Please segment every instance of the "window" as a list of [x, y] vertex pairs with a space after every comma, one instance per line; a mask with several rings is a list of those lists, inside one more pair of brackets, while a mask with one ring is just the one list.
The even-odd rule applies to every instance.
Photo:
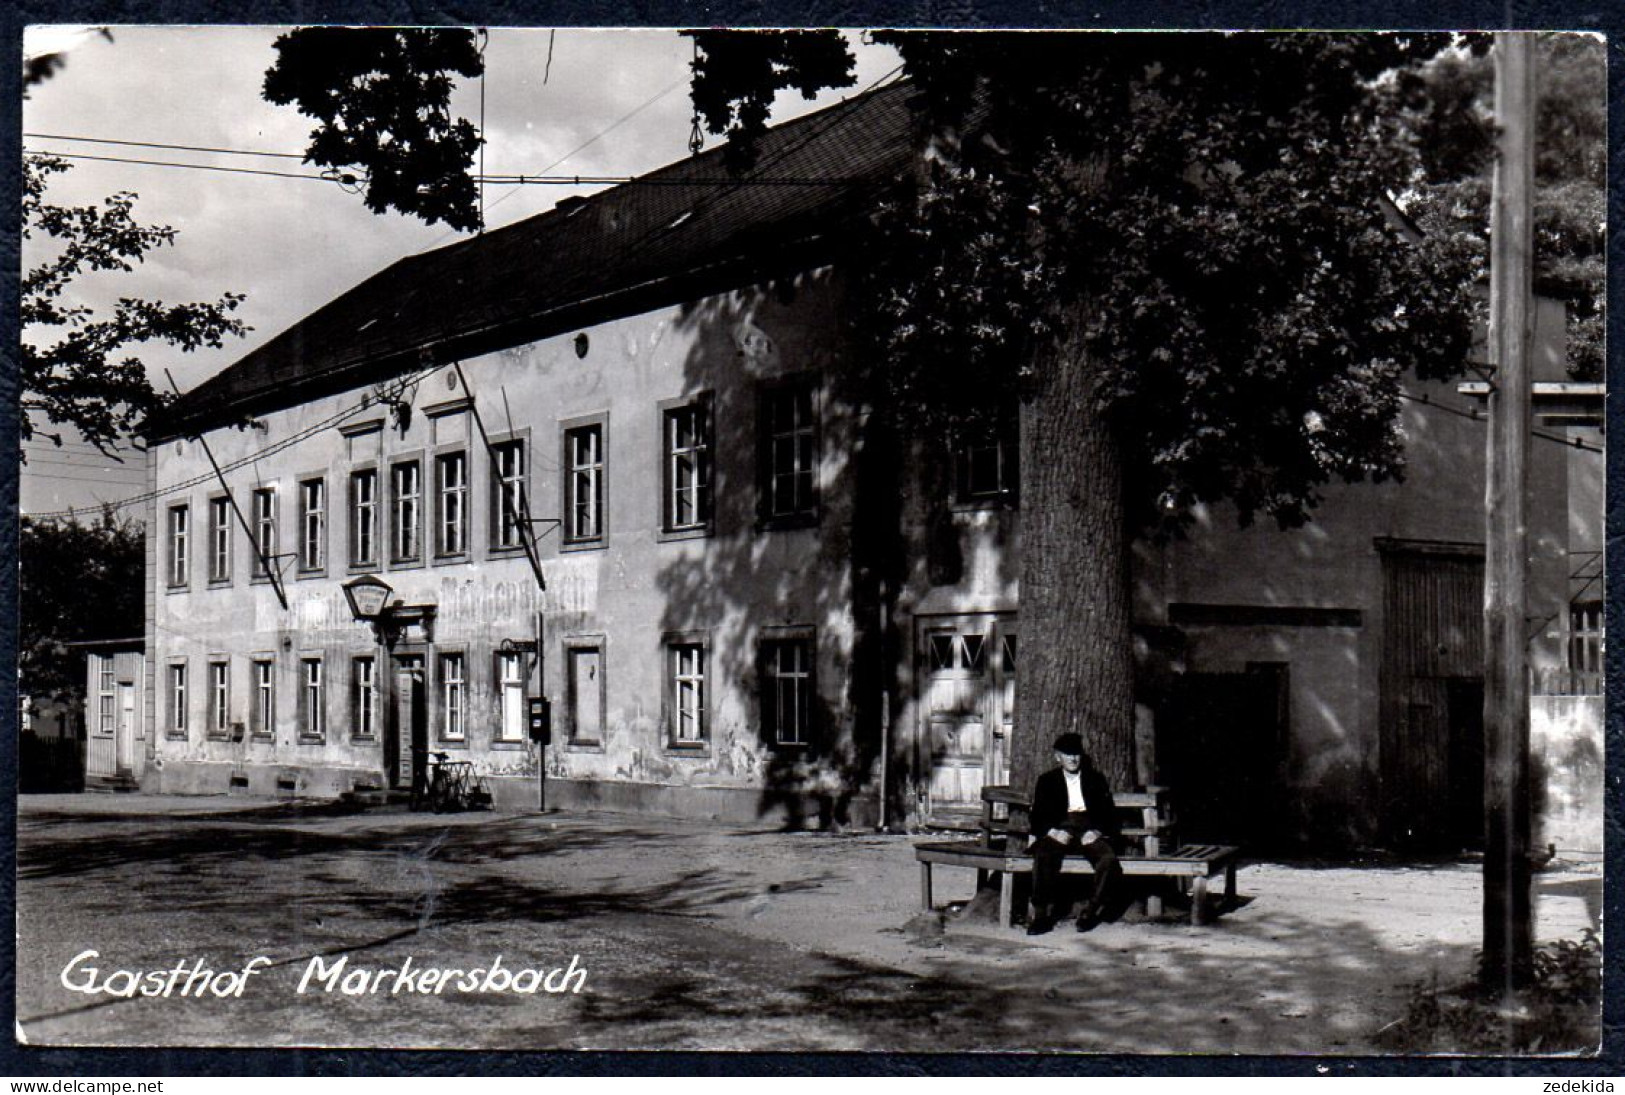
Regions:
[[393, 465], [391, 469], [392, 543], [391, 553], [393, 562], [407, 562], [420, 560], [420, 541], [422, 490], [420, 465], [416, 460]]
[[596, 422], [567, 429], [564, 434], [564, 452], [565, 542], [570, 545], [602, 542], [605, 490], [604, 423]]
[[759, 434], [762, 446], [761, 491], [762, 518], [769, 524], [797, 524], [817, 518], [816, 464], [817, 460], [817, 426], [814, 386], [809, 380], [767, 389], [762, 398]]
[[999, 721], [1006, 739], [1010, 740], [1014, 732], [1016, 692], [1017, 636], [1001, 626], [1001, 656], [998, 676], [999, 702]]
[[222, 582], [230, 580], [231, 536], [231, 503], [228, 497], [212, 498], [209, 503], [210, 519], [210, 557], [209, 578], [211, 582]]
[[663, 502], [662, 525], [665, 532], [701, 530], [708, 526], [711, 514], [710, 431], [708, 408], [703, 401], [665, 409], [662, 415], [665, 456], [663, 474]]
[[468, 536], [467, 501], [467, 452], [458, 451], [437, 456], [435, 462], [438, 509], [436, 552], [438, 556], [452, 556], [466, 553]]
[[522, 742], [526, 737], [525, 672], [525, 655], [520, 652], [500, 652], [497, 656], [497, 680], [499, 715], [497, 742]]
[[351, 566], [375, 566], [378, 561], [378, 471], [370, 468], [353, 472], [350, 479], [351, 518], [350, 522]]
[[442, 739], [459, 741], [465, 738], [466, 694], [465, 659], [462, 653], [444, 653], [439, 656], [439, 679], [443, 716]]
[[353, 736], [357, 738], [374, 738], [377, 732], [377, 705], [378, 695], [376, 673], [376, 660], [372, 657], [358, 657], [352, 660], [352, 680], [353, 686], [352, 699], [354, 707], [352, 718]]
[[813, 642], [806, 638], [766, 640], [761, 647], [763, 732], [767, 740], [777, 745], [803, 745], [809, 743], [813, 708]]
[[208, 664], [209, 680], [207, 729], [210, 737], [229, 737], [229, 661], [213, 661]]
[[930, 664], [933, 672], [960, 671], [979, 676], [985, 671], [986, 635], [973, 631], [933, 633], [929, 638]]
[[254, 576], [260, 578], [268, 577], [277, 555], [276, 516], [276, 493], [274, 488], [261, 488], [253, 491], [252, 498], [256, 552], [253, 569]]
[[275, 731], [275, 662], [267, 659], [255, 659], [252, 664], [254, 688], [254, 696], [250, 730], [257, 736], [273, 736]]
[[526, 480], [527, 469], [525, 444], [523, 440], [512, 440], [492, 444], [492, 547], [500, 549], [522, 548], [528, 529], [528, 504]]
[[169, 557], [168, 585], [173, 588], [183, 587], [188, 584], [189, 574], [188, 540], [189, 536], [189, 507], [186, 503], [169, 507], [168, 513], [168, 535]]
[[114, 664], [114, 657], [110, 655], [95, 656], [97, 665], [98, 731], [103, 734], [113, 734], [115, 726], [115, 694], [116, 688]]
[[326, 724], [325, 715], [325, 683], [322, 660], [318, 658], [303, 658], [301, 662], [300, 715], [301, 737], [306, 740], [317, 741], [325, 739]]
[[301, 570], [309, 572], [321, 571], [325, 566], [326, 538], [326, 502], [325, 479], [308, 479], [300, 483], [300, 530], [299, 563]]
[[188, 728], [187, 711], [187, 666], [183, 663], [174, 663], [168, 666], [168, 712], [167, 725], [171, 737], [185, 737]]
[[706, 648], [704, 643], [692, 641], [672, 641], [667, 644], [669, 695], [668, 730], [673, 745], [700, 745], [706, 741]]
[[1008, 415], [996, 427], [967, 433], [957, 438], [954, 448], [955, 500], [960, 503], [1009, 503], [1015, 501], [1018, 482], [1018, 445], [1014, 415]]

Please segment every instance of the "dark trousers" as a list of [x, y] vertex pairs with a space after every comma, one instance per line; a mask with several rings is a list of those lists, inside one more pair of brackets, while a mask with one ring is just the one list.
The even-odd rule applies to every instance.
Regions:
[[1068, 828], [1074, 837], [1071, 842], [1063, 844], [1047, 835], [1040, 837], [1029, 850], [1034, 862], [1032, 902], [1035, 916], [1057, 918], [1064, 915], [1062, 865], [1066, 856], [1083, 856], [1089, 859], [1094, 869], [1094, 885], [1093, 892], [1081, 915], [1097, 919], [1107, 907], [1122, 876], [1122, 868], [1109, 842], [1104, 838], [1080, 845], [1078, 838], [1081, 831]]

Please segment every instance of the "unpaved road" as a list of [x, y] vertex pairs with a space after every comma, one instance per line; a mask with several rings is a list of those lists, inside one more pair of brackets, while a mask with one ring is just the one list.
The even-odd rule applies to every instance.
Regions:
[[[986, 922], [918, 917], [916, 867], [905, 836], [779, 833], [618, 815], [342, 815], [323, 807], [137, 796], [25, 796], [18, 801], [19, 1034], [31, 1044], [443, 1047], [525, 1049], [667, 1049], [944, 1051], [1041, 1049], [1128, 1053], [1352, 1054], [1372, 1051], [1371, 1034], [1402, 1012], [1411, 982], [1465, 978], [1479, 933], [1479, 868], [1468, 864], [1372, 869], [1251, 864], [1240, 872], [1244, 906], [1201, 929], [1176, 918], [1106, 925], [1085, 937], [1063, 931], [1034, 940]], [[313, 955], [354, 968], [488, 967], [498, 954], [507, 968], [585, 968], [583, 992], [391, 994], [295, 991]], [[118, 998], [72, 992], [59, 982], [65, 964], [84, 949], [98, 950], [100, 969], [166, 970], [195, 957], [216, 970], [237, 970], [259, 955], [270, 960], [236, 998]], [[1595, 868], [1575, 866], [1537, 876], [1538, 937], [1571, 939], [1600, 920], [1601, 877]], [[938, 901], [969, 897], [970, 872], [938, 871]]]

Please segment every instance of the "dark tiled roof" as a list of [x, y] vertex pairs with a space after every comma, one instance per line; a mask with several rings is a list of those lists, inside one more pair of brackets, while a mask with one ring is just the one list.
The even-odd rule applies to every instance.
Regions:
[[186, 394], [146, 431], [155, 439], [190, 433], [383, 379], [433, 361], [448, 361], [544, 337], [827, 261], [834, 255], [842, 226], [867, 212], [876, 187], [909, 169], [909, 86], [899, 83], [776, 127], [763, 138], [755, 168], [734, 184], [718, 149], [674, 164], [592, 197], [430, 252], [404, 258], [358, 285]]

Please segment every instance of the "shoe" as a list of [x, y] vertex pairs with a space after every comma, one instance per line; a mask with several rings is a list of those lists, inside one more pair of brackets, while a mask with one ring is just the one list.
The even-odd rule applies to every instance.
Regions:
[[1056, 923], [1052, 917], [1037, 917], [1029, 924], [1026, 930], [1027, 936], [1036, 936], [1045, 934], [1051, 931]]
[[1078, 918], [1075, 925], [1076, 931], [1080, 933], [1085, 933], [1091, 931], [1098, 926], [1101, 921], [1098, 914], [1086, 913]]

